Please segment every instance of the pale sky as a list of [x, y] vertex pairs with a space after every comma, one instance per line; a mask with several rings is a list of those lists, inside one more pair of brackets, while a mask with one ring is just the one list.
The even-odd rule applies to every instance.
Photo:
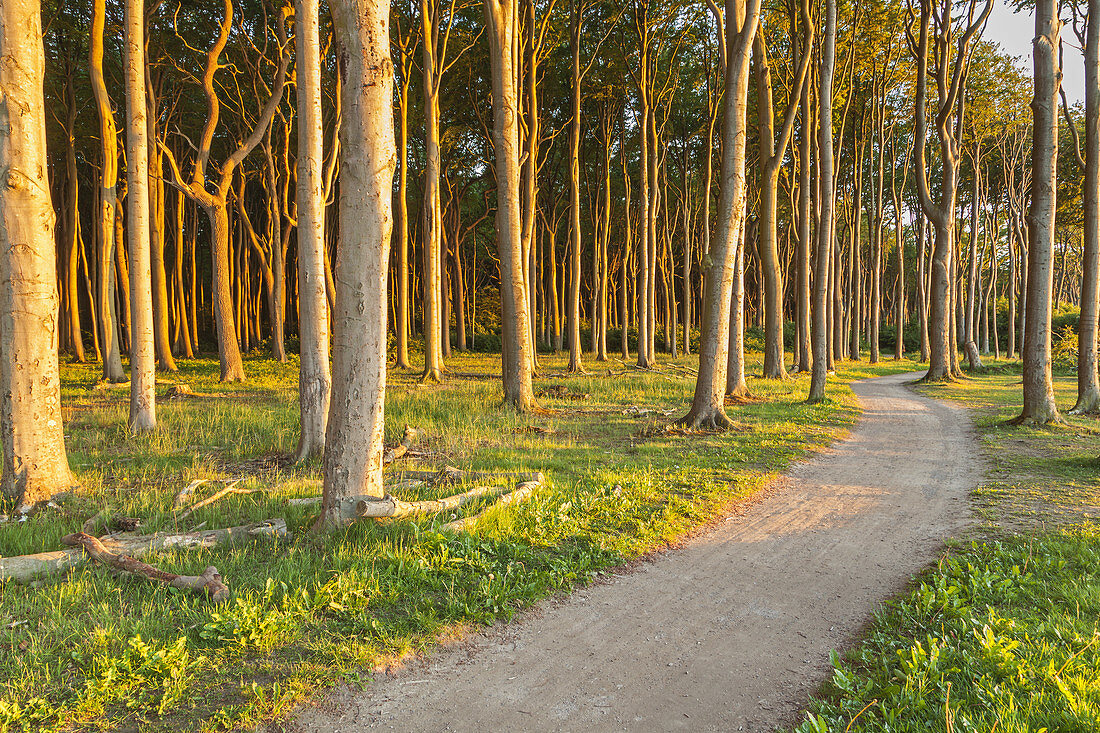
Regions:
[[[1032, 72], [1031, 43], [1034, 33], [1034, 18], [1032, 10], [1015, 13], [1003, 0], [995, 0], [994, 8], [988, 21], [984, 35], [985, 39], [998, 42], [1007, 53], [1019, 57], [1018, 63], [1030, 76]], [[1083, 100], [1083, 61], [1076, 37], [1066, 18], [1067, 22], [1062, 34], [1065, 47], [1063, 75], [1063, 83], [1070, 105]]]

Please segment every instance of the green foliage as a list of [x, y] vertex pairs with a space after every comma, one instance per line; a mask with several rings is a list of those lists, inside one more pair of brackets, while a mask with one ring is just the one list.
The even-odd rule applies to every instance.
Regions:
[[[321, 537], [309, 531], [316, 508], [288, 506], [287, 499], [317, 494], [320, 462], [291, 467], [275, 459], [293, 450], [297, 426], [297, 359], [283, 365], [252, 354], [246, 361], [248, 384], [218, 384], [216, 361], [180, 361], [181, 374], [162, 378], [158, 390], [185, 381], [198, 396], [158, 403], [159, 428], [148, 436], [126, 435], [126, 391], [95, 390], [99, 366], [65, 365], [63, 384], [70, 461], [85, 489], [59, 512], [41, 514], [24, 523], [0, 524], [0, 554], [7, 556], [58, 548], [60, 538], [100, 509], [142, 520], [143, 531], [175, 531], [286, 516], [294, 539], [279, 543], [263, 539], [244, 546], [161, 552], [148, 560], [168, 571], [190, 574], [215, 564], [234, 593], [229, 602], [213, 607], [200, 597], [138, 580], [114, 578], [97, 566], [86, 566], [34, 588], [0, 583], [0, 732], [129, 727], [180, 730], [216, 730], [257, 724], [279, 714], [321, 686], [369, 678], [369, 670], [473, 624], [494, 623], [555, 592], [587, 582], [595, 574], [664, 545], [762, 487], [793, 460], [832, 441], [855, 420], [858, 411], [846, 381], [876, 373], [912, 370], [911, 361], [851, 369], [830, 380], [828, 404], [805, 405], [805, 377], [782, 382], [750, 381], [761, 401], [728, 409], [738, 427], [723, 434], [680, 434], [663, 430], [691, 401], [693, 359], [665, 359], [657, 370], [603, 369], [567, 379], [567, 387], [586, 398], [539, 397], [554, 413], [523, 416], [501, 407], [498, 357], [461, 354], [447, 362], [453, 371], [443, 386], [419, 387], [417, 370], [391, 372], [387, 398], [388, 442], [396, 442], [405, 423], [423, 430], [422, 445], [457, 466], [478, 470], [543, 471], [551, 481], [523, 506], [489, 512], [472, 533], [441, 533], [438, 526], [451, 516], [395, 522], [363, 522]], [[242, 476], [256, 493], [230, 496], [180, 522], [170, 508], [178, 488], [197, 478], [222, 479]], [[423, 487], [395, 490], [402, 499], [436, 498], [451, 489]], [[544, 374], [563, 371], [564, 356], [541, 356]], [[537, 380], [536, 390], [562, 381], [556, 377]], [[759, 370], [759, 355], [750, 353], [750, 372]], [[463, 509], [473, 514], [485, 508], [484, 501]], [[199, 487], [200, 497], [217, 488]]]
[[863, 644], [843, 660], [834, 656], [834, 675], [798, 733], [822, 731], [1004, 731], [1094, 731], [1100, 726], [1100, 637], [1095, 622], [1100, 616], [1100, 529], [1092, 525], [1031, 537], [1017, 537], [972, 544], [945, 558], [905, 596], [893, 602], [878, 615]]

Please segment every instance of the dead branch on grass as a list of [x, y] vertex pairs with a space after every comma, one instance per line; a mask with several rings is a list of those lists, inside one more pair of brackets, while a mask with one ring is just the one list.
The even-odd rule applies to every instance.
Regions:
[[215, 603], [228, 599], [230, 592], [214, 566], [207, 567], [201, 575], [189, 576], [170, 573], [143, 562], [129, 555], [110, 551], [102, 541], [84, 532], [80, 532], [62, 537], [62, 543], [69, 546], [80, 547], [97, 562], [120, 571], [174, 587], [205, 594]]

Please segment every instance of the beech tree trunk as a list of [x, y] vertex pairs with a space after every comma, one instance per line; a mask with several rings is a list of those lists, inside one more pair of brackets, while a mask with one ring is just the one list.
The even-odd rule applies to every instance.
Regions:
[[154, 342], [158, 367], [162, 372], [178, 372], [173, 355], [169, 331], [169, 315], [168, 278], [165, 265], [166, 227], [166, 194], [163, 173], [162, 156], [156, 142], [159, 138], [156, 109], [156, 96], [148, 66], [142, 69], [142, 79], [146, 93], [146, 117], [147, 129], [146, 146], [149, 162], [148, 186], [150, 202], [149, 213], [151, 286], [152, 290]]
[[75, 142], [75, 125], [77, 106], [73, 81], [70, 75], [66, 89], [66, 113], [65, 124], [66, 138], [65, 161], [66, 168], [65, 237], [65, 291], [66, 320], [70, 345], [75, 363], [82, 363], [86, 361], [80, 317], [78, 283], [81, 245], [80, 233], [79, 188]]
[[386, 279], [392, 226], [392, 187], [396, 158], [392, 111], [394, 74], [390, 53], [388, 0], [332, 0], [331, 6], [342, 79], [343, 113], [340, 130], [342, 158], [339, 210], [341, 241], [336, 260], [336, 306], [334, 312], [332, 409], [329, 417], [324, 460], [324, 487], [319, 527], [331, 526], [351, 518], [341, 510], [351, 496], [384, 496], [382, 477], [384, 401], [386, 382]]
[[115, 299], [115, 217], [118, 156], [116, 138], [117, 132], [112, 105], [105, 86], [103, 71], [103, 43], [105, 20], [105, 0], [94, 0], [89, 45], [89, 67], [100, 127], [100, 140], [103, 156], [97, 206], [97, 281], [96, 296], [104, 379], [115, 382], [125, 381], [126, 376], [122, 366], [116, 326]]
[[[219, 120], [220, 104], [214, 79], [233, 24], [233, 0], [223, 0], [223, 13], [218, 36], [208, 51], [201, 81], [207, 104], [207, 117], [189, 181], [184, 179], [173, 153], [161, 143], [161, 148], [173, 172], [174, 185], [202, 208], [210, 221], [211, 229], [210, 235], [213, 270], [213, 308], [221, 371], [221, 382], [244, 381], [245, 377], [237, 336], [230, 264], [230, 229], [227, 198], [238, 166], [261, 142], [271, 124], [283, 95], [290, 55], [281, 51], [275, 82], [270, 95], [258, 116], [251, 132], [232, 152], [218, 170], [216, 180], [208, 181], [207, 170], [212, 144]], [[241, 283], [247, 287], [247, 279], [241, 279]], [[242, 337], [247, 338], [247, 331], [242, 331]]]
[[[130, 347], [130, 403], [128, 427], [133, 434], [147, 432], [156, 427], [155, 392], [155, 361], [149, 215], [148, 131], [145, 76], [144, 3], [140, 0], [127, 0], [125, 8], [125, 47], [127, 168], [128, 189], [127, 202], [127, 229], [131, 318]], [[163, 337], [167, 343], [167, 328]]]
[[49, 191], [43, 81], [45, 75], [40, 3], [36, 0], [6, 0], [0, 4], [0, 138], [0, 169], [5, 170], [5, 185], [0, 188], [0, 352], [0, 444], [3, 466], [0, 476], [0, 493], [16, 502], [21, 513], [73, 484], [67, 459], [63, 436], [58, 355], [58, 300], [54, 232], [55, 218]]
[[[754, 55], [756, 66], [757, 102], [759, 134], [760, 189], [758, 245], [760, 256], [760, 275], [764, 289], [764, 361], [763, 370], [765, 378], [782, 379], [787, 377], [784, 360], [783, 275], [778, 246], [778, 225], [777, 208], [779, 175], [791, 137], [798, 108], [797, 103], [808, 75], [810, 56], [808, 50], [801, 53], [795, 82], [790, 92], [778, 142], [775, 138], [771, 75], [763, 29], [759, 29], [754, 44]], [[813, 36], [808, 0], [802, 0], [803, 47], [808, 49]], [[791, 31], [793, 36], [795, 25], [793, 15], [791, 19]]]
[[818, 154], [818, 188], [820, 199], [820, 214], [817, 234], [815, 276], [812, 307], [812, 370], [808, 398], [810, 403], [824, 401], [828, 361], [827, 287], [831, 269], [830, 257], [832, 248], [835, 193], [833, 177], [832, 102], [837, 16], [836, 0], [826, 0], [826, 17], [823, 31], [819, 77]]
[[521, 174], [520, 163], [519, 118], [520, 113], [517, 86], [519, 51], [518, 0], [485, 0], [492, 74], [494, 123], [493, 135], [498, 193], [496, 223], [501, 280], [503, 389], [506, 403], [524, 413], [535, 406], [532, 384], [532, 342], [525, 282], [520, 195]]
[[423, 306], [422, 310], [425, 365], [421, 380], [427, 382], [439, 382], [443, 375], [443, 327], [442, 220], [442, 208], [440, 188], [441, 167], [440, 152], [440, 114], [439, 101], [444, 49], [439, 47], [439, 4], [437, 0], [421, 0], [424, 108], [425, 128], [425, 170], [424, 174], [421, 236], [423, 259], [423, 266], [421, 275]]
[[332, 384], [329, 363], [329, 317], [325, 286], [325, 201], [323, 180], [324, 136], [321, 102], [321, 59], [318, 0], [296, 0], [297, 102], [298, 106], [297, 203], [297, 275], [299, 312], [298, 325], [300, 345], [299, 401], [301, 430], [294, 458], [299, 461], [324, 452]]
[[[811, 281], [810, 276], [812, 239], [811, 175], [813, 166], [812, 151], [813, 124], [811, 98], [811, 84], [807, 82], [803, 86], [800, 102], [801, 121], [799, 135], [798, 234], [797, 313], [798, 325], [798, 354], [797, 371], [803, 373], [811, 371]], [[812, 46], [811, 39], [806, 39], [803, 52], [810, 55]]]
[[1098, 317], [1100, 310], [1100, 0], [1089, 0], [1085, 44], [1085, 175], [1083, 183], [1083, 243], [1077, 378], [1078, 382], [1078, 397], [1070, 413], [1079, 414], [1100, 412], [1100, 381], [1098, 377], [1097, 341]]
[[706, 280], [706, 298], [700, 332], [699, 370], [691, 408], [680, 423], [690, 427], [725, 428], [731, 423], [723, 408], [727, 388], [727, 365], [730, 331], [730, 305], [737, 273], [737, 253], [744, 223], [746, 186], [745, 171], [746, 110], [751, 50], [759, 22], [760, 0], [725, 0], [725, 37], [729, 55], [725, 75], [726, 87], [721, 197], [719, 206], [718, 235], [711, 249], [712, 266]]
[[572, 112], [570, 127], [569, 168], [570, 172], [569, 187], [570, 192], [569, 211], [570, 257], [567, 322], [569, 330], [568, 338], [569, 356], [567, 372], [584, 372], [581, 357], [580, 322], [581, 247], [580, 206], [580, 175], [581, 73], [580, 48], [584, 0], [573, 0], [571, 11], [571, 45], [572, 61], [571, 90]]
[[1029, 230], [1028, 269], [1023, 357], [1023, 411], [1015, 421], [1026, 424], [1047, 424], [1060, 420], [1053, 392], [1051, 365], [1051, 299], [1053, 283], [1053, 256], [1057, 184], [1058, 128], [1057, 110], [1061, 75], [1059, 64], [1060, 26], [1058, 0], [1037, 0], [1035, 12], [1035, 36], [1033, 42], [1034, 78], [1031, 205], [1028, 217]]

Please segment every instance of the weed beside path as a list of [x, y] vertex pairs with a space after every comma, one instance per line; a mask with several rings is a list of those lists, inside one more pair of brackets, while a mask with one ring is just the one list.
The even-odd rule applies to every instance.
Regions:
[[[230, 602], [216, 607], [172, 589], [112, 576], [101, 567], [87, 566], [31, 587], [0, 583], [0, 731], [69, 729], [214, 730], [254, 724], [278, 715], [318, 689], [419, 651], [469, 625], [492, 623], [606, 569], [663, 546], [754, 494], [795, 459], [838, 438], [859, 415], [848, 380], [915, 368], [911, 362], [852, 367], [830, 381], [827, 403], [804, 405], [806, 379], [749, 382], [761, 401], [729, 408], [736, 426], [723, 434], [666, 433], [658, 428], [687, 409], [693, 386], [691, 359], [665, 360], [660, 371], [638, 371], [618, 363], [589, 365], [590, 375], [565, 378], [563, 358], [542, 358], [537, 389], [566, 384], [540, 398], [549, 414], [523, 417], [500, 407], [499, 359], [462, 355], [448, 362], [455, 374], [442, 386], [419, 387], [414, 372], [392, 374], [387, 399], [388, 442], [396, 443], [406, 423], [421, 429], [427, 465], [506, 471], [544, 471], [551, 483], [523, 507], [491, 516], [471, 534], [440, 534], [438, 524], [451, 518], [357, 524], [340, 533], [319, 537], [308, 532], [312, 510], [288, 505], [288, 499], [318, 494], [319, 464], [291, 467], [278, 459], [293, 449], [297, 435], [296, 365], [250, 359], [246, 385], [219, 385], [216, 362], [182, 362], [182, 373], [162, 381], [158, 431], [135, 439], [125, 435], [126, 390], [94, 390], [95, 366], [64, 368], [66, 430], [71, 462], [85, 489], [56, 512], [40, 514], [23, 524], [0, 524], [0, 556], [58, 549], [59, 539], [101, 509], [141, 521], [143, 531], [222, 527], [278, 516], [287, 518], [294, 539], [287, 542], [258, 541], [242, 547], [160, 553], [153, 562], [171, 572], [194, 572], [215, 564], [234, 592]], [[198, 478], [241, 479], [254, 493], [231, 496], [180, 521], [170, 509], [178, 489]], [[196, 394], [170, 399], [166, 393], [178, 381]], [[402, 499], [431, 498], [433, 489], [401, 492]]]

